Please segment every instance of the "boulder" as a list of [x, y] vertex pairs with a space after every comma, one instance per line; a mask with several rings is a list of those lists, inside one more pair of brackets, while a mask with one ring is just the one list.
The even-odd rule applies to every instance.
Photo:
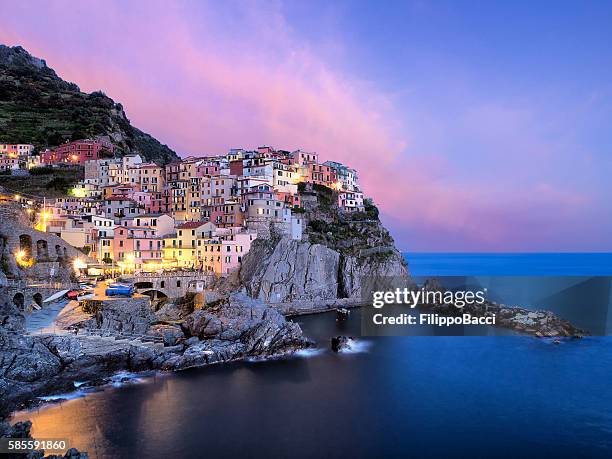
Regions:
[[331, 338], [331, 349], [335, 352], [340, 352], [344, 350], [350, 350], [354, 341], [354, 338], [345, 336], [336, 336]]
[[165, 346], [173, 346], [177, 345], [181, 343], [185, 340], [185, 336], [181, 328], [177, 325], [158, 324], [152, 326], [149, 330], [148, 334], [156, 335], [161, 337]]

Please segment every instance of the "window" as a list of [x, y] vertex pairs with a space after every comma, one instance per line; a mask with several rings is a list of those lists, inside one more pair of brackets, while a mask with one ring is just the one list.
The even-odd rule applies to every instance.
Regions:
[[161, 281], [160, 283], [160, 287], [163, 288], [165, 287], [165, 281]]
[[176, 281], [176, 286], [179, 287], [181, 287], [181, 281], [179, 280]]

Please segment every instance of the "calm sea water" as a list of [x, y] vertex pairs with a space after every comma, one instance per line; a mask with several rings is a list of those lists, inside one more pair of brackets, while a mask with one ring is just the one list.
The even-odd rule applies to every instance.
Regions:
[[[346, 323], [337, 324], [333, 313], [298, 318], [305, 332], [319, 343], [319, 349], [293, 358], [266, 362], [250, 362], [188, 370], [106, 390], [34, 412], [18, 414], [20, 419], [28, 417], [34, 422], [34, 434], [41, 437], [68, 437], [73, 445], [89, 451], [93, 458], [242, 457], [541, 457], [612, 457], [612, 340], [605, 338], [587, 338], [555, 345], [548, 341], [525, 337], [395, 337], [362, 339], [356, 352], [336, 355], [328, 350], [329, 337], [339, 334], [359, 335], [359, 311], [354, 311]], [[517, 256], [514, 270], [509, 270], [506, 255], [426, 255], [408, 256], [413, 273], [420, 275], [477, 275], [500, 274], [483, 268], [490, 262], [492, 270], [503, 269], [509, 275], [534, 274], [533, 268], [546, 275], [564, 273], [570, 275], [612, 274], [612, 256], [542, 255], [540, 269], [537, 255]]]

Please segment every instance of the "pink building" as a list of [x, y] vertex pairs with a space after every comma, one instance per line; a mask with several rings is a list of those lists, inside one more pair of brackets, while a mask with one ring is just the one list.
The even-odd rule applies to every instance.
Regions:
[[230, 231], [225, 234], [208, 241], [198, 247], [198, 257], [202, 262], [203, 269], [209, 272], [213, 272], [217, 274], [226, 275], [231, 273], [239, 268], [243, 258], [249, 251], [253, 240], [258, 236], [253, 232], [238, 232]]
[[105, 150], [112, 154], [114, 151], [114, 144], [100, 139], [86, 139], [66, 143], [59, 146], [52, 150], [46, 150], [41, 153], [41, 163], [48, 164], [56, 164], [63, 163], [84, 165], [86, 161], [95, 160], [99, 159], [100, 151]]
[[163, 237], [158, 236], [156, 230], [150, 227], [126, 226], [118, 226], [114, 229], [113, 252], [113, 258], [117, 263], [122, 262], [126, 270], [131, 271], [137, 271], [142, 269], [146, 263], [157, 262], [161, 262], [163, 255]]

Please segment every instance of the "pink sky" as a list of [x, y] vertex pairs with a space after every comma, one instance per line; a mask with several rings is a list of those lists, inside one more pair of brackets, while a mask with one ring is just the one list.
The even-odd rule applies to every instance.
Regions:
[[[478, 104], [460, 116], [451, 129], [477, 135], [480, 144], [498, 145], [502, 153], [519, 128], [524, 134], [512, 144], [520, 146], [521, 156], [504, 155], [521, 186], [501, 186], [495, 168], [475, 168], [473, 176], [464, 170], [459, 178], [455, 171], [458, 158], [451, 156], [434, 119], [429, 125], [424, 115], [419, 121], [421, 130], [412, 128], [395, 95], [380, 88], [375, 82], [331, 63], [328, 57], [337, 52], [346, 60], [346, 50], [332, 45], [323, 50], [298, 35], [275, 4], [243, 3], [239, 16], [226, 16], [212, 4], [175, 4], [163, 2], [134, 3], [53, 1], [36, 4], [36, 17], [29, 17], [31, 6], [21, 2], [3, 5], [4, 14], [11, 17], [0, 30], [0, 43], [20, 45], [47, 62], [62, 78], [72, 81], [88, 92], [100, 89], [123, 105], [132, 123], [168, 145], [180, 154], [222, 154], [232, 147], [253, 148], [264, 144], [286, 149], [301, 149], [319, 152], [321, 158], [338, 160], [358, 169], [365, 193], [374, 197], [402, 250], [448, 250], [471, 251], [562, 250], [601, 249], [575, 240], [565, 231], [583, 231], [583, 212], [594, 205], [590, 194], [549, 183], [545, 176], [534, 179], [523, 165], [527, 157], [537, 168], [546, 163], [556, 145], [529, 130], [531, 111]], [[423, 142], [423, 133], [429, 133], [431, 142]]]

